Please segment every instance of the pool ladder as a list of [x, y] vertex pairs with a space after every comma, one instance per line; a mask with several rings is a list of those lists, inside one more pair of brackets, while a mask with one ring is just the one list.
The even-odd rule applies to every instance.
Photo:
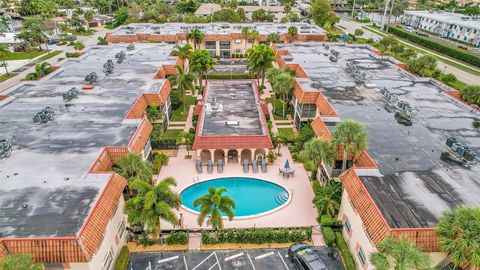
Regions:
[[275, 198], [276, 202], [280, 205], [281, 205], [287, 202], [289, 198], [289, 195], [287, 191], [283, 191], [278, 193], [277, 194]]

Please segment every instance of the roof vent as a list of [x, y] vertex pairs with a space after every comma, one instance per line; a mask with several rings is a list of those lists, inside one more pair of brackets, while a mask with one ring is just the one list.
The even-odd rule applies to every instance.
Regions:
[[0, 160], [6, 158], [10, 156], [12, 151], [12, 145], [10, 141], [11, 140], [1, 139], [0, 140]]
[[107, 62], [104, 63], [103, 67], [103, 71], [106, 76], [107, 76], [113, 73], [114, 65], [112, 60], [110, 59], [108, 59]]
[[92, 84], [96, 82], [98, 78], [97, 74], [94, 72], [89, 73], [86, 77], [85, 75], [85, 81], [89, 84], [91, 85]]
[[74, 87], [63, 93], [63, 100], [66, 102], [68, 102], [75, 98], [77, 98], [79, 91], [76, 87]]
[[37, 113], [33, 116], [33, 120], [34, 124], [40, 124], [45, 123], [51, 120], [53, 120], [54, 116], [55, 113], [53, 108], [51, 107], [45, 107], [43, 110]]

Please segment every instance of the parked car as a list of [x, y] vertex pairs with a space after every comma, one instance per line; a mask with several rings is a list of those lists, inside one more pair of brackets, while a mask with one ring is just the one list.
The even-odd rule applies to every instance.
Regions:
[[415, 32], [415, 29], [412, 27], [408, 26], [404, 28], [406, 29], [405, 30], [409, 32]]
[[53, 39], [49, 39], [47, 42], [48, 45], [53, 45], [57, 44], [57, 40]]
[[325, 264], [315, 248], [308, 245], [302, 242], [292, 244], [288, 250], [288, 254], [290, 259], [295, 265], [298, 269], [303, 270], [329, 270]]

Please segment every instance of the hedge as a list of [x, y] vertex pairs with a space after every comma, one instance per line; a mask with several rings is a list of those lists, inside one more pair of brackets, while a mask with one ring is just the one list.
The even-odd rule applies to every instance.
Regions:
[[128, 250], [127, 246], [123, 246], [122, 248], [115, 264], [115, 270], [125, 270], [127, 269], [130, 256], [129, 250]]
[[421, 45], [425, 47], [452, 57], [470, 64], [480, 67], [480, 57], [460, 50], [438, 42], [417, 35], [403, 30], [396, 27], [390, 27], [388, 31], [393, 34], [400, 37], [411, 41], [417, 44]]
[[181, 231], [177, 231], [175, 232], [171, 232], [171, 233], [166, 239], [165, 243], [168, 245], [178, 245], [176, 244], [183, 245], [188, 244], [188, 234], [185, 232]]
[[285, 228], [279, 229], [259, 228], [254, 229], [235, 229], [215, 231], [204, 231], [202, 234], [202, 243], [205, 244], [239, 243], [250, 243], [254, 244], [273, 243], [286, 243], [304, 241], [311, 241], [312, 228]]
[[240, 79], [254, 79], [256, 78], [254, 75], [241, 73], [225, 74], [221, 73], [223, 74], [208, 74], [208, 76], [204, 76], [204, 79], [208, 78], [209, 79], [220, 79], [224, 80], [235, 79], [233, 80]]
[[340, 221], [337, 219], [335, 219], [328, 215], [322, 215], [320, 221], [320, 225], [323, 227], [341, 227], [342, 225], [341, 221]]
[[346, 270], [356, 270], [356, 268], [353, 257], [352, 256], [348, 247], [345, 242], [341, 233], [339, 232], [335, 232], [336, 244], [339, 251], [343, 259]]
[[333, 246], [334, 242], [335, 244], [335, 239], [336, 237], [334, 231], [329, 227], [323, 227], [322, 230], [324, 240], [326, 245], [329, 247]]

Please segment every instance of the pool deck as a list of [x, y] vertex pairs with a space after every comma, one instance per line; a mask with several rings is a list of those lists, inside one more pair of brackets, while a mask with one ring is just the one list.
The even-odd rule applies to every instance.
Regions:
[[[265, 227], [294, 227], [317, 226], [317, 212], [311, 203], [314, 196], [306, 171], [301, 163], [293, 163], [290, 153], [286, 147], [281, 147], [281, 155], [272, 165], [267, 166], [267, 173], [260, 172], [260, 167], [258, 173], [253, 173], [250, 166], [250, 173], [244, 173], [241, 165], [236, 163], [225, 165], [223, 173], [218, 173], [214, 167], [214, 173], [208, 174], [205, 167], [203, 174], [198, 174], [195, 169], [194, 160], [190, 159], [183, 159], [186, 154], [185, 149], [180, 149], [178, 153], [177, 157], [171, 157], [167, 166], [162, 168], [157, 180], [157, 182], [169, 176], [174, 177], [177, 181], [177, 186], [172, 189], [177, 193], [195, 182], [198, 176], [199, 181], [222, 177], [252, 177], [270, 181], [279, 184], [288, 189], [292, 196], [290, 203], [284, 207], [272, 213], [251, 218], [245, 219], [235, 219], [232, 221], [225, 220], [224, 224], [225, 228], [242, 228]], [[209, 228], [205, 225], [201, 227], [197, 225], [197, 215], [186, 210], [182, 206], [181, 210], [183, 222], [183, 228], [194, 230], [202, 228], [204, 229]], [[283, 178], [279, 173], [279, 168], [283, 167], [284, 163], [288, 157], [291, 167], [295, 169], [295, 177]], [[162, 229], [172, 229], [173, 227], [164, 221], [161, 224]]]

